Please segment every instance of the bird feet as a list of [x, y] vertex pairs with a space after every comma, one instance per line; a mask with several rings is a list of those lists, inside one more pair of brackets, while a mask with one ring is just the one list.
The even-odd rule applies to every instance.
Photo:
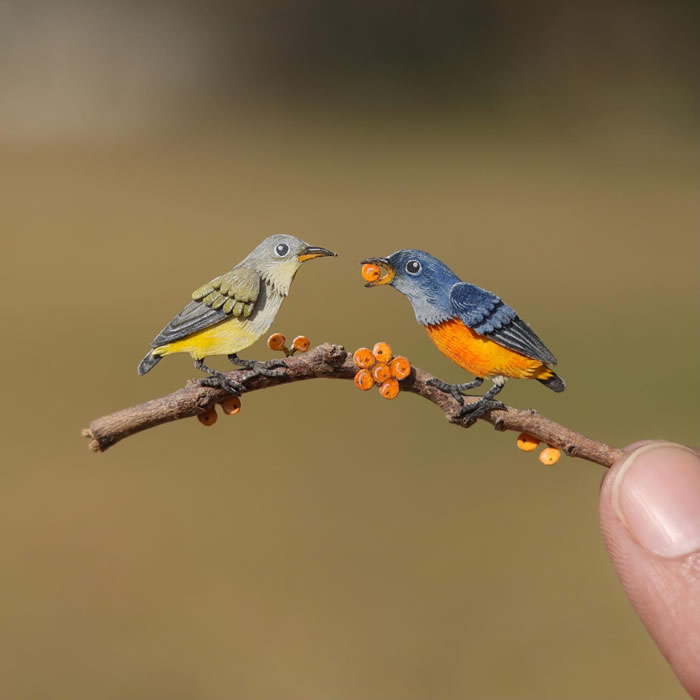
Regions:
[[463, 420], [466, 427], [473, 425], [477, 419], [490, 410], [499, 409], [505, 409], [505, 405], [498, 401], [491, 399], [502, 387], [501, 382], [488, 391], [486, 395], [473, 402], [465, 403], [464, 400], [465, 394], [462, 392], [478, 387], [483, 383], [483, 379], [478, 377], [471, 382], [460, 384], [449, 384], [436, 378], [432, 378], [428, 380], [427, 384], [435, 387], [441, 391], [449, 394], [456, 400], [460, 407], [456, 415], [456, 419]]
[[239, 358], [236, 354], [228, 355], [228, 359], [234, 364], [244, 369], [250, 370], [253, 372], [243, 380], [247, 381], [258, 376], [273, 377], [285, 376], [287, 367], [284, 360], [280, 360], [258, 361]]
[[219, 372], [210, 368], [205, 369], [211, 376], [199, 380], [200, 385], [208, 387], [220, 388], [235, 396], [239, 397], [242, 393], [246, 391], [246, 387], [241, 383], [232, 380], [224, 372]]
[[210, 377], [200, 379], [200, 385], [209, 387], [220, 388], [230, 393], [235, 396], [240, 396], [246, 389], [242, 383], [232, 380], [227, 374], [211, 368], [205, 365], [203, 359], [195, 360], [195, 367], [207, 373]]
[[476, 420], [490, 410], [503, 410], [507, 407], [501, 402], [483, 397], [477, 401], [461, 405], [456, 415], [457, 419], [463, 420], [465, 426], [468, 427], [474, 424]]

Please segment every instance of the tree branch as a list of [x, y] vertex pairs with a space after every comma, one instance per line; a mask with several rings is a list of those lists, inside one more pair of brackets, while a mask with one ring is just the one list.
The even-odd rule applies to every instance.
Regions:
[[[204, 413], [229, 396], [225, 390], [203, 386], [195, 379], [188, 381], [185, 387], [171, 394], [94, 420], [82, 434], [91, 440], [89, 447], [96, 452], [102, 452], [126, 437], [164, 423]], [[523, 432], [535, 437], [544, 443], [558, 448], [567, 455], [588, 460], [608, 468], [623, 455], [623, 451], [593, 440], [540, 415], [535, 410], [522, 410], [508, 407], [504, 410], [490, 410], [479, 419], [492, 424], [496, 430]], [[297, 381], [320, 378], [339, 379], [352, 379], [357, 371], [350, 356], [342, 346], [325, 343], [305, 353], [286, 359], [287, 373], [280, 377], [256, 377], [245, 383], [248, 392]], [[440, 408], [451, 423], [465, 427], [465, 421], [456, 417], [459, 406], [455, 398], [426, 383], [433, 375], [414, 367], [409, 377], [401, 381], [401, 390], [411, 392], [429, 400]], [[238, 370], [228, 373], [232, 380], [242, 382], [250, 374], [250, 370]], [[465, 398], [466, 402], [478, 399]]]

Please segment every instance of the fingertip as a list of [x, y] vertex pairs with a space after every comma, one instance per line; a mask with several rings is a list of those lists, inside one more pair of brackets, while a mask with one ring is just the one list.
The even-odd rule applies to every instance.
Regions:
[[611, 474], [610, 499], [611, 506], [634, 540], [645, 549], [659, 556], [670, 558], [685, 556], [700, 550], [700, 458], [692, 449], [678, 444], [662, 442], [647, 442], [630, 453]]
[[693, 697], [700, 697], [700, 568], [697, 563], [700, 559], [700, 452], [682, 445], [658, 441], [646, 441], [629, 446], [623, 458], [610, 469], [603, 482], [600, 499], [601, 531], [612, 562], [630, 601], [684, 686]]

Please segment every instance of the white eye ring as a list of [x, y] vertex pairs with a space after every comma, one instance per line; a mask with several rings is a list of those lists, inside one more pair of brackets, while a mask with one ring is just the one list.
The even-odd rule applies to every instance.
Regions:
[[417, 260], [409, 260], [406, 264], [405, 268], [407, 273], [411, 275], [417, 275], [421, 272], [422, 268], [421, 263]]
[[275, 247], [275, 252], [279, 257], [283, 257], [288, 254], [289, 250], [289, 246], [287, 244], [281, 243]]

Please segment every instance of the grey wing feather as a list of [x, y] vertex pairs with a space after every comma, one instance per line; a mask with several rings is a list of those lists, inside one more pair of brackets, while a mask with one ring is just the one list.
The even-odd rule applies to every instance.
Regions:
[[247, 318], [253, 311], [259, 295], [260, 277], [256, 271], [246, 267], [238, 266], [229, 272], [214, 279], [196, 290], [192, 295], [193, 300], [152, 340], [151, 347], [155, 348], [176, 341], [212, 326], [231, 316]]
[[192, 302], [188, 304], [154, 339], [150, 344], [153, 349], [181, 339], [192, 334], [205, 329], [225, 319], [228, 315], [221, 310], [211, 308], [200, 302]]
[[524, 320], [516, 316], [510, 323], [497, 330], [483, 334], [503, 346], [551, 366], [558, 364], [556, 358]]
[[450, 293], [450, 302], [457, 317], [467, 326], [476, 332], [493, 340], [502, 346], [549, 365], [555, 365], [557, 362], [555, 357], [530, 327], [518, 317], [514, 310], [503, 302], [499, 297], [488, 291], [467, 283], [460, 283], [453, 286]]

